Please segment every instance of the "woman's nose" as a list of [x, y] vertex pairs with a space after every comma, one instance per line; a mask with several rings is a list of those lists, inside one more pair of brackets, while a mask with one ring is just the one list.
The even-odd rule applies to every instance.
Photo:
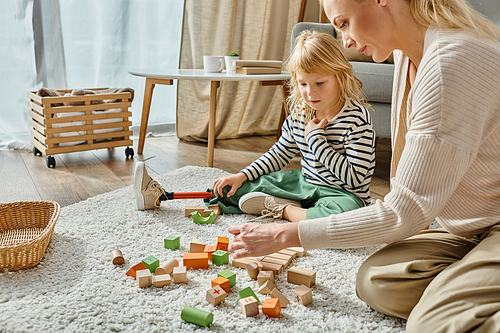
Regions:
[[354, 40], [348, 35], [347, 34], [343, 34], [343, 41], [344, 47], [345, 49], [349, 49], [351, 47], [355, 44]]

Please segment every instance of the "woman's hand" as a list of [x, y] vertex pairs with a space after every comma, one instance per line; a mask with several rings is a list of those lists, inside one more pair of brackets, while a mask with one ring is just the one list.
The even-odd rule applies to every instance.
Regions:
[[311, 120], [310, 120], [305, 127], [304, 132], [304, 136], [307, 137], [308, 133], [313, 130], [316, 129], [320, 128], [324, 129], [328, 121], [326, 118], [321, 119], [315, 118]]
[[277, 252], [284, 248], [301, 246], [298, 234], [298, 223], [275, 223], [271, 224], [253, 224], [233, 225], [228, 228], [229, 233], [234, 234], [233, 241], [229, 246], [229, 252], [233, 252], [233, 259], [251, 256], [261, 256]]
[[235, 174], [222, 177], [214, 181], [213, 187], [214, 195], [223, 197], [223, 191], [222, 191], [225, 186], [230, 186], [231, 190], [227, 193], [227, 197], [232, 196], [235, 192], [247, 179], [246, 175], [242, 173]]

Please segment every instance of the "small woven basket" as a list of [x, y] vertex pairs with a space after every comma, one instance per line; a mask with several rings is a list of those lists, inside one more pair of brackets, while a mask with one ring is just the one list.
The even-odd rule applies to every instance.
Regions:
[[60, 213], [60, 206], [57, 202], [47, 201], [23, 201], [25, 202], [0, 203], [0, 271], [7, 270], [11, 271], [30, 268], [35, 266], [40, 263], [51, 240], [56, 222]]

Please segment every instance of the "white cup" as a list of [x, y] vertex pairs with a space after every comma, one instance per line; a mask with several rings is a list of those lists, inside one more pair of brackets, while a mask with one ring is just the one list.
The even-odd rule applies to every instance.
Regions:
[[215, 73], [220, 72], [221, 72], [224, 67], [224, 61], [222, 56], [205, 56], [203, 57], [204, 63], [204, 68], [205, 72]]
[[236, 72], [236, 68], [237, 67], [233, 66], [233, 61], [241, 59], [238, 57], [240, 56], [225, 56], [225, 63], [227, 72], [234, 73]]

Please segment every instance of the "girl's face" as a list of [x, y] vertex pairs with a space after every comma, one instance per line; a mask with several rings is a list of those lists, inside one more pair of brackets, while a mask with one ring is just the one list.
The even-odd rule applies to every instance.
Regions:
[[342, 32], [344, 48], [348, 49], [352, 47], [368, 56], [371, 56], [375, 62], [383, 62], [388, 58], [394, 49], [394, 43], [392, 37], [394, 34], [393, 28], [390, 24], [390, 18], [385, 8], [385, 4], [384, 0], [368, 0], [359, 3], [355, 0], [324, 0], [324, 8], [326, 14], [334, 26]]
[[340, 97], [340, 90], [339, 83], [335, 75], [315, 74], [309, 74], [298, 72], [297, 75], [297, 81], [302, 99], [313, 109], [322, 112], [328, 112], [338, 105]]

